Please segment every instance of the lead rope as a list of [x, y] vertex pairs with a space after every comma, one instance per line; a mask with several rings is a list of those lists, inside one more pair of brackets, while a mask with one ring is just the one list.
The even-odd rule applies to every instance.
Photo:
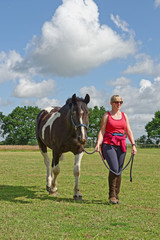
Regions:
[[[99, 152], [100, 156], [106, 168], [113, 173], [118, 176], [119, 175], [123, 172], [121, 171], [124, 171], [130, 163], [131, 161], [130, 172], [130, 182], [132, 182], [132, 171], [134, 156], [134, 154], [132, 153], [130, 158], [128, 162], [124, 168], [118, 173], [115, 172], [107, 166], [107, 165], [104, 158], [103, 157], [100, 151]], [[85, 147], [82, 147], [84, 152], [91, 155], [92, 154], [93, 154], [98, 151], [94, 150], [93, 152], [88, 152], [83, 148]]]

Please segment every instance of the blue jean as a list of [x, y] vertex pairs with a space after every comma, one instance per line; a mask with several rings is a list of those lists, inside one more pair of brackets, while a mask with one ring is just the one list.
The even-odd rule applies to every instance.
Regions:
[[111, 145], [103, 143], [102, 148], [102, 152], [104, 157], [107, 161], [108, 165], [109, 165], [110, 169], [116, 173], [122, 172], [121, 171], [123, 167], [124, 162], [126, 154], [126, 152], [123, 152], [120, 146]]

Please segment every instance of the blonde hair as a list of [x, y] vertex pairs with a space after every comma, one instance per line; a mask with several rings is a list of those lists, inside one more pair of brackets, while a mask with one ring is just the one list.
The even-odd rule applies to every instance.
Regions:
[[112, 103], [117, 100], [117, 98], [121, 100], [122, 102], [122, 97], [119, 95], [113, 95], [111, 98], [111, 103]]

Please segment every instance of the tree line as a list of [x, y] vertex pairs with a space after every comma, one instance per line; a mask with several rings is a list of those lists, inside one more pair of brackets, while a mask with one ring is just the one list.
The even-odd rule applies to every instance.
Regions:
[[[33, 145], [37, 144], [35, 133], [35, 128], [36, 118], [40, 110], [38, 107], [27, 106], [29, 107], [23, 106], [25, 107], [16, 107], [11, 113], [6, 116], [0, 111], [0, 136], [5, 139], [0, 144], [11, 145]], [[101, 121], [102, 117], [107, 110], [103, 107], [98, 108], [96, 105], [94, 108], [89, 108], [90, 113], [89, 118], [88, 139], [87, 144], [90, 146], [94, 146], [96, 142], [98, 133], [100, 129]], [[140, 137], [137, 141], [138, 144], [143, 144], [147, 143], [152, 144], [160, 144], [160, 111], [157, 111], [154, 116], [152, 120], [146, 124], [145, 129], [148, 134]]]
[[150, 145], [154, 146], [155, 145], [160, 145], [160, 111], [156, 111], [158, 112], [155, 112], [154, 116], [150, 122], [149, 122], [145, 125], [145, 129], [147, 133], [147, 135], [143, 135], [136, 141], [138, 145], [146, 145], [146, 146]]

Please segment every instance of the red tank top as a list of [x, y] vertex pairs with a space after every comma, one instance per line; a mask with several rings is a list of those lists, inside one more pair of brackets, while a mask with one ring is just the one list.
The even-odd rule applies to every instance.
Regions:
[[[113, 144], [110, 138], [108, 138], [107, 134], [109, 133], [111, 134], [116, 133], [120, 133], [125, 134], [126, 127], [127, 127], [126, 123], [126, 119], [124, 114], [125, 113], [121, 112], [122, 116], [121, 119], [115, 120], [117, 119], [114, 119], [111, 115], [109, 111], [108, 113], [108, 118], [106, 126], [106, 133], [104, 135], [103, 139], [103, 143], [109, 144], [113, 145]], [[121, 145], [121, 144], [119, 140], [118, 139], [115, 145]]]

